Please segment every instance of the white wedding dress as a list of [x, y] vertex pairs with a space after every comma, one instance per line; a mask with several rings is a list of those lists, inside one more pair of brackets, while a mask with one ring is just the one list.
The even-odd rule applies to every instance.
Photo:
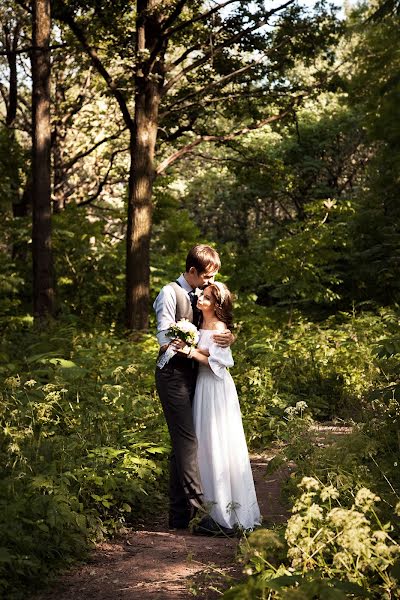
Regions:
[[201, 329], [198, 347], [210, 351], [209, 363], [211, 368], [200, 364], [193, 405], [194, 424], [198, 442], [198, 461], [205, 499], [211, 516], [217, 522], [225, 527], [231, 528], [236, 525], [248, 530], [261, 523], [261, 518], [256, 496], [242, 421], [239, 403], [235, 385], [227, 367], [231, 367], [234, 363], [230, 349], [217, 346], [211, 339], [215, 331]]

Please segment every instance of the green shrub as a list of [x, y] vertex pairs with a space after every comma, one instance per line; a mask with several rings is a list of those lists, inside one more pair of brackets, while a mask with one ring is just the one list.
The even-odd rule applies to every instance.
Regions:
[[[386, 599], [398, 597], [400, 586], [398, 567], [400, 559], [400, 546], [392, 537], [393, 526], [389, 522], [382, 524], [375, 510], [375, 505], [381, 499], [367, 488], [359, 488], [354, 495], [350, 506], [343, 506], [339, 490], [332, 485], [324, 485], [314, 477], [304, 477], [299, 484], [300, 494], [294, 505], [284, 533], [261, 530], [255, 532], [242, 542], [242, 560], [246, 563], [245, 573], [250, 576], [246, 582], [230, 590], [224, 597], [234, 600], [265, 598], [308, 600], [320, 598], [344, 599], [348, 597]], [[400, 502], [395, 511], [400, 514]]]
[[155, 342], [151, 336], [144, 336], [135, 342], [116, 334], [113, 329], [105, 331], [78, 332], [72, 323], [65, 323], [46, 334], [13, 323], [3, 344], [4, 355], [9, 356], [13, 348], [13, 363], [9, 363], [0, 391], [0, 508], [0, 595], [8, 597], [23, 595], [25, 586], [42, 583], [53, 569], [85, 555], [92, 542], [119, 529], [125, 524], [151, 514], [164, 503], [165, 464], [168, 440], [153, 382], [153, 369], [156, 353]]

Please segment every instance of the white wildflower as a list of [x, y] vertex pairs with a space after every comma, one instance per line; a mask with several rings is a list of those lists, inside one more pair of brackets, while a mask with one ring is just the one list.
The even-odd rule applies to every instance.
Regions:
[[376, 556], [382, 559], [390, 556], [390, 549], [385, 543], [381, 542], [380, 542], [376, 544], [374, 549], [375, 551]]
[[298, 487], [304, 488], [307, 490], [319, 490], [320, 488], [320, 484], [318, 480], [313, 477], [303, 477], [302, 481], [298, 485]]
[[6, 387], [10, 388], [11, 389], [15, 389], [19, 387], [20, 387], [21, 382], [20, 381], [20, 376], [18, 375], [16, 376], [11, 376], [5, 379], [4, 383]]
[[9, 444], [8, 449], [10, 453], [15, 454], [19, 453], [20, 452], [20, 448], [18, 444], [15, 442], [13, 442]]
[[292, 509], [292, 512], [295, 513], [305, 509], [307, 510], [308, 508], [312, 503], [313, 499], [316, 495], [316, 492], [304, 492], [298, 499], [295, 503]]
[[347, 526], [337, 539], [339, 545], [352, 554], [358, 556], [362, 555], [368, 559], [372, 556], [371, 547], [369, 538], [370, 534], [370, 527], [366, 525], [363, 527], [353, 527]]
[[347, 509], [339, 507], [335, 507], [327, 514], [327, 518], [335, 527], [340, 528], [353, 528], [354, 530], [368, 522], [364, 514], [358, 511], [351, 509]]
[[292, 547], [288, 550], [287, 555], [288, 557], [291, 561], [291, 568], [295, 570], [296, 569], [301, 568], [303, 565], [303, 553], [301, 549], [297, 547]]
[[376, 495], [367, 488], [364, 487], [359, 490], [358, 491], [355, 498], [355, 505], [359, 507], [363, 512], [367, 512], [373, 505], [376, 502], [380, 501], [380, 497]]
[[309, 508], [307, 512], [307, 516], [312, 519], [317, 520], [322, 520], [323, 518], [323, 511], [322, 507], [317, 504], [313, 503]]
[[33, 379], [28, 379], [24, 384], [24, 386], [30, 388], [34, 387], [34, 386], [37, 382], [37, 381]]
[[329, 499], [337, 499], [339, 496], [339, 492], [334, 486], [330, 485], [322, 488], [321, 493], [320, 491], [320, 496], [323, 501], [325, 501]]
[[45, 400], [49, 402], [57, 402], [61, 400], [61, 395], [59, 391], [51, 391], [46, 395]]
[[337, 552], [333, 557], [333, 563], [335, 567], [342, 568], [344, 567], [346, 570], [350, 570], [352, 561], [352, 558], [350, 554], [340, 551], [342, 552]]
[[379, 530], [372, 532], [372, 537], [379, 541], [383, 542], [384, 541], [388, 538], [388, 534], [385, 531]]
[[41, 388], [44, 393], [47, 393], [53, 391], [57, 389], [57, 385], [50, 383], [43, 385], [42, 388]]
[[400, 545], [396, 544], [392, 544], [392, 545], [388, 547], [388, 554], [393, 556], [396, 557], [400, 556]]
[[291, 517], [288, 521], [285, 536], [286, 539], [289, 544], [295, 544], [301, 532], [306, 524], [305, 518], [298, 514]]
[[289, 406], [284, 409], [284, 412], [287, 414], [288, 418], [292, 418], [296, 415], [296, 411], [295, 407]]

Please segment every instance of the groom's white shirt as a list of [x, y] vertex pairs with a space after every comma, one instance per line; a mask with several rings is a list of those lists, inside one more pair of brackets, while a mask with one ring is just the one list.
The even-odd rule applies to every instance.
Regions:
[[[172, 339], [167, 335], [167, 331], [174, 322], [175, 324], [176, 312], [176, 295], [172, 286], [168, 284], [162, 288], [153, 305], [156, 314], [157, 324], [157, 337], [159, 345], [162, 346], [169, 343]], [[192, 287], [187, 282], [183, 274], [176, 280], [184, 290], [188, 293], [192, 291]]]

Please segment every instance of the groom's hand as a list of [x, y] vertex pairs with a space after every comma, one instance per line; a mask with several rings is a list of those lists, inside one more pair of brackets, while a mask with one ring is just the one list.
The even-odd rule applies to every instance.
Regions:
[[232, 333], [230, 330], [224, 330], [226, 331], [216, 333], [213, 335], [213, 339], [215, 343], [219, 346], [224, 348], [229, 347], [233, 344], [236, 339], [236, 338]]

